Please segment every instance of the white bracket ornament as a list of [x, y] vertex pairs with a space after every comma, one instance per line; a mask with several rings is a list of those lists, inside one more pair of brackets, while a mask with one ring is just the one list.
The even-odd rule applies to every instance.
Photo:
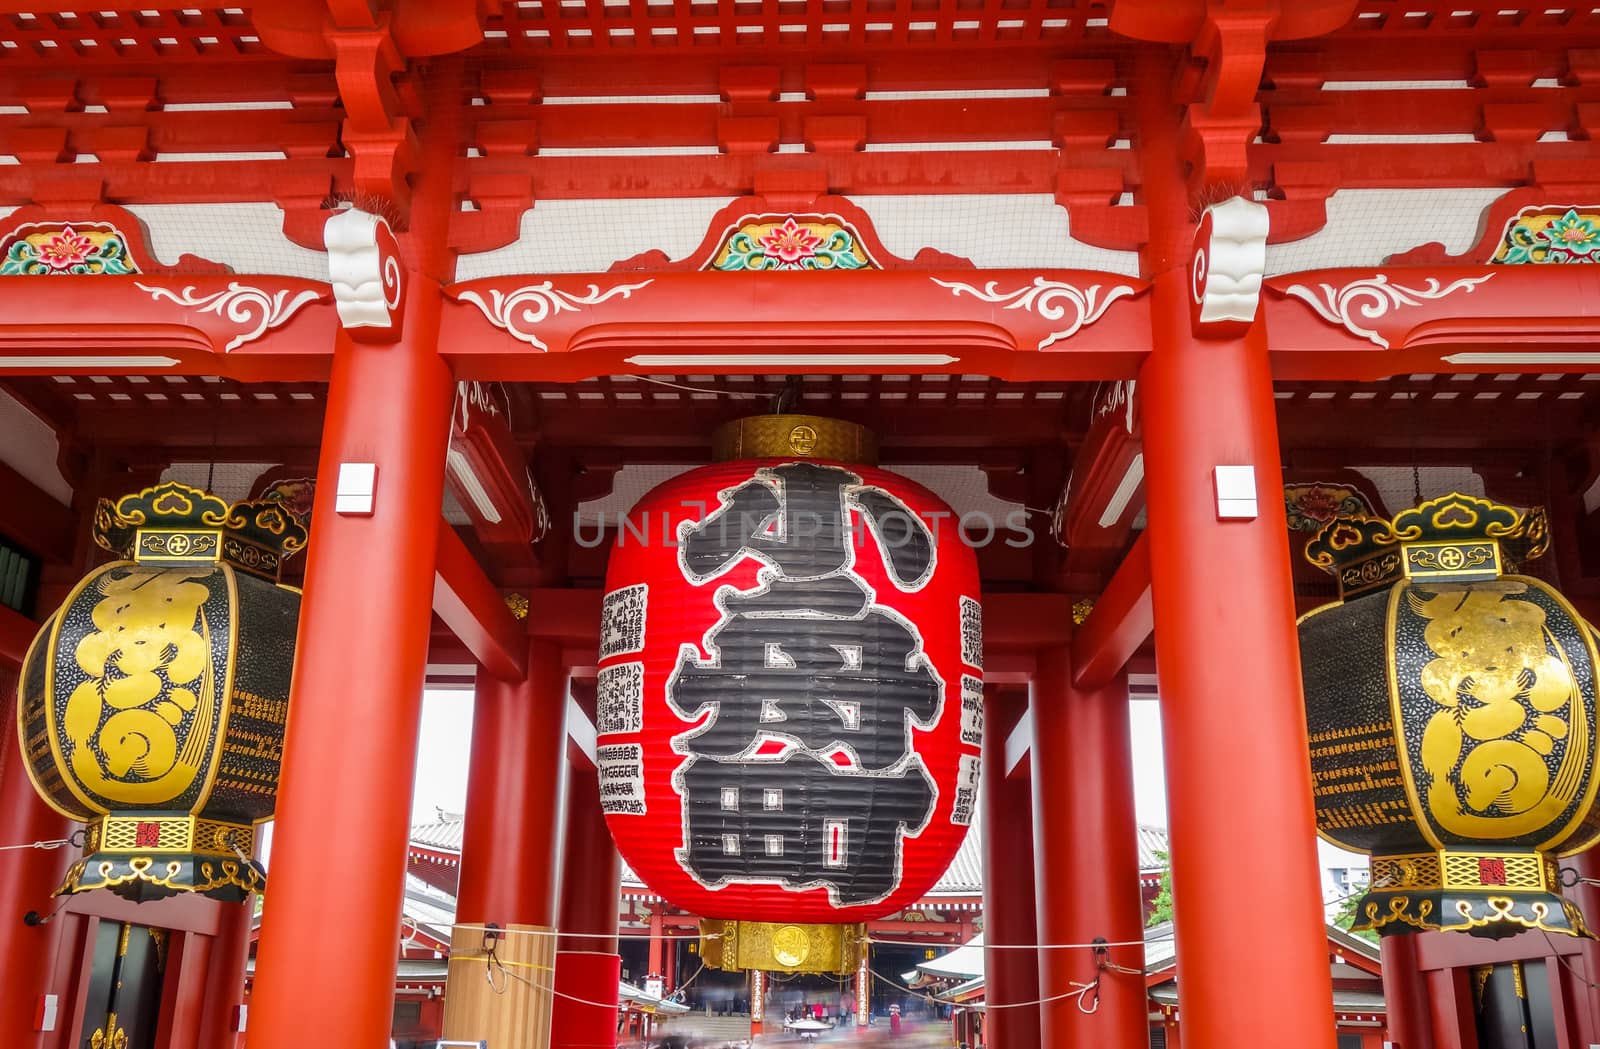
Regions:
[[1270, 224], [1268, 210], [1262, 205], [1236, 196], [1207, 208], [1195, 234], [1190, 266], [1192, 331], [1200, 336], [1231, 336], [1240, 334], [1254, 322], [1258, 312], [1266, 262], [1266, 244]]
[[377, 215], [359, 209], [351, 208], [336, 213], [325, 222], [324, 232], [331, 286], [341, 325], [356, 339], [364, 341], [389, 341], [400, 336], [404, 287], [397, 241], [387, 221]]
[[1426, 287], [1416, 288], [1390, 283], [1388, 274], [1378, 273], [1371, 277], [1356, 280], [1340, 287], [1320, 282], [1315, 289], [1301, 284], [1289, 285], [1282, 293], [1305, 301], [1325, 320], [1369, 341], [1383, 349], [1391, 347], [1388, 339], [1362, 322], [1376, 320], [1393, 310], [1421, 305], [1424, 301], [1441, 299], [1459, 290], [1470, 292], [1493, 276], [1463, 277], [1445, 286], [1437, 277], [1426, 278]]
[[492, 324], [506, 331], [515, 338], [543, 351], [548, 351], [548, 345], [536, 335], [535, 327], [550, 317], [561, 312], [579, 312], [583, 307], [596, 305], [614, 297], [629, 298], [632, 293], [653, 283], [653, 278], [634, 284], [619, 284], [602, 291], [598, 285], [591, 283], [583, 294], [556, 289], [552, 281], [518, 287], [506, 293], [490, 287], [487, 300], [477, 291], [461, 291], [456, 298], [474, 304]]
[[969, 294], [983, 301], [1002, 305], [1004, 309], [1023, 309], [1036, 313], [1045, 320], [1056, 321], [1063, 319], [1071, 308], [1073, 318], [1067, 327], [1049, 334], [1038, 342], [1036, 349], [1042, 350], [1077, 333], [1080, 329], [1096, 322], [1116, 299], [1135, 294], [1137, 289], [1131, 285], [1114, 285], [1106, 291], [1104, 298], [1100, 297], [1101, 285], [1097, 284], [1081, 289], [1065, 282], [1036, 276], [1030, 284], [1013, 291], [1000, 292], [996, 281], [987, 282], [982, 289], [960, 282], [931, 278], [934, 283], [951, 290], [954, 295]]

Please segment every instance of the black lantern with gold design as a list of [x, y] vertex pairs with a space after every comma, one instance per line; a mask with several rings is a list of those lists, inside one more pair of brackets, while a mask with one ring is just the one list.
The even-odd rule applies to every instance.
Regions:
[[233, 503], [184, 484], [166, 483], [97, 507], [95, 541], [125, 558], [101, 567], [80, 582], [38, 633], [24, 661], [19, 687], [19, 733], [27, 766], [37, 791], [56, 811], [87, 824], [84, 857], [72, 866], [58, 894], [106, 888], [135, 901], [191, 891], [235, 902], [264, 887], [264, 871], [252, 858], [256, 822], [270, 818], [274, 807], [300, 603], [299, 591], [277, 584], [281, 560], [304, 547], [307, 531], [278, 501]]
[[1478, 498], [1452, 493], [1385, 520], [1365, 516], [1330, 520], [1307, 546], [1307, 558], [1337, 577], [1342, 599], [1302, 616], [1299, 633], [1319, 833], [1339, 846], [1372, 855], [1370, 888], [1357, 907], [1354, 928], [1390, 933], [1440, 929], [1498, 938], [1529, 928], [1586, 936], [1581, 913], [1561, 896], [1556, 854], [1586, 849], [1600, 834], [1600, 819], [1594, 810], [1597, 670], [1600, 664], [1593, 630], [1558, 592], [1538, 579], [1508, 573], [1507, 566], [1543, 554], [1548, 539], [1542, 510], [1525, 513]]

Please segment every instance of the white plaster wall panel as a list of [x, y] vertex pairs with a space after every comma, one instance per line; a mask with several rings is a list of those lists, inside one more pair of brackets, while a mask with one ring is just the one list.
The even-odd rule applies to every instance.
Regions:
[[[937, 465], [900, 465], [886, 461], [881, 467], [922, 485], [943, 499], [957, 515], [984, 514], [993, 522], [997, 541], [1012, 533], [1007, 531], [1009, 514], [1026, 512], [1021, 504], [998, 499], [989, 494], [986, 475], [977, 466]], [[690, 465], [642, 465], [628, 464], [616, 475], [611, 493], [601, 498], [580, 503], [577, 515], [587, 536], [592, 536], [602, 523], [615, 527], [620, 515], [627, 514], [646, 493], [661, 483], [697, 467]], [[979, 521], [969, 522], [978, 527]]]
[[[1137, 276], [1138, 254], [1097, 248], [1071, 239], [1069, 215], [1049, 194], [861, 195], [850, 199], [867, 213], [888, 251], [908, 259], [927, 246], [969, 259], [981, 268], [1081, 268]], [[543, 201], [522, 216], [518, 241], [501, 249], [461, 256], [457, 269], [457, 280], [519, 274], [601, 272], [616, 262], [656, 248], [675, 261], [688, 256], [703, 241], [717, 212], [734, 198], [712, 198]]]
[[1435, 241], [1442, 243], [1449, 254], [1463, 254], [1478, 241], [1483, 212], [1509, 189], [1502, 188], [1459, 188], [1449, 189], [1339, 190], [1327, 202], [1328, 222], [1321, 230], [1300, 240], [1267, 246], [1266, 273], [1272, 275], [1311, 269], [1381, 265], [1386, 257]]
[[733, 199], [721, 196], [683, 199], [569, 200], [542, 201], [522, 215], [518, 240], [500, 249], [464, 255], [458, 260], [456, 280], [466, 280], [523, 273], [538, 274], [603, 272], [616, 262], [656, 248], [675, 260], [687, 256], [704, 240], [715, 214]]
[[282, 233], [283, 211], [272, 203], [233, 203], [223, 204], [128, 205], [126, 209], [136, 215], [148, 229], [151, 251], [162, 264], [175, 265], [181, 255], [190, 254], [225, 264], [240, 274], [276, 274], [326, 282], [329, 273], [325, 254], [296, 245]]
[[70, 505], [73, 490], [57, 468], [59, 443], [53, 428], [8, 394], [0, 393], [0, 460], [39, 488], [64, 505]]
[[1137, 252], [1102, 249], [1071, 238], [1069, 213], [1048, 194], [953, 194], [949, 195], [863, 195], [850, 198], [869, 215], [882, 242], [891, 253], [908, 259], [927, 246], [969, 259], [980, 268], [1056, 268], [1100, 270], [1127, 276], [1138, 276]]
[[[983, 515], [991, 522], [998, 536], [1011, 534], [1009, 522], [1020, 521], [1026, 512], [1022, 504], [998, 499], [989, 492], [987, 475], [977, 466], [936, 465], [906, 465], [884, 462], [883, 468], [922, 485], [935, 493], [959, 515]], [[982, 534], [982, 522], [976, 518], [969, 522]], [[1037, 524], [1042, 528], [1048, 522], [1042, 518]], [[1019, 515], [1012, 519], [1013, 512]]]
[[259, 477], [275, 464], [267, 463], [231, 463], [174, 463], [163, 472], [160, 478], [162, 482], [173, 481], [208, 490], [229, 503], [247, 498], [253, 485]]
[[1416, 504], [1415, 492], [1419, 485], [1424, 500], [1455, 492], [1482, 498], [1486, 495], [1483, 479], [1470, 467], [1422, 466], [1414, 476], [1411, 466], [1357, 466], [1352, 469], [1372, 482], [1383, 505], [1379, 510], [1391, 517]]

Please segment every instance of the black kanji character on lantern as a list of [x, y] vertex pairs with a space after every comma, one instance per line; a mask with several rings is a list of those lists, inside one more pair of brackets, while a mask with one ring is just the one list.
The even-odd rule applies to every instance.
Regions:
[[873, 600], [873, 591], [854, 569], [853, 512], [867, 522], [894, 585], [910, 590], [924, 586], [934, 569], [934, 536], [900, 500], [842, 467], [795, 463], [758, 470], [752, 479], [723, 493], [723, 505], [704, 520], [679, 530], [681, 570], [695, 584], [707, 582], [749, 555], [764, 562], [756, 587], [742, 592], [724, 587], [715, 597], [723, 616], [705, 639], [709, 659], [686, 647], [667, 686], [667, 701], [681, 717], [701, 724], [674, 739], [676, 749], [690, 756], [673, 780], [684, 800], [685, 844], [679, 859], [698, 880], [713, 887], [733, 881], [777, 881], [792, 889], [825, 884], [841, 906], [881, 899], [899, 884], [901, 835], [920, 832], [932, 814], [936, 787], [911, 747], [912, 726], [931, 727], [942, 706], [943, 689], [914, 626]]
[[[723, 621], [706, 638], [715, 655], [711, 661], [683, 660], [668, 688], [669, 701], [686, 721], [709, 709], [716, 713], [704, 730], [686, 739], [693, 753], [716, 758], [751, 757], [763, 739], [781, 738], [822, 755], [835, 750], [850, 754], [854, 767], [874, 772], [891, 768], [909, 755], [906, 716], [929, 725], [939, 710], [943, 686], [921, 654], [920, 641], [905, 622], [880, 607], [868, 607], [866, 593], [853, 589], [855, 614], [843, 615], [832, 599], [849, 578], [837, 578], [813, 584], [773, 583], [763, 591], [727, 596]], [[824, 591], [829, 612], [809, 608], [805, 597], [812, 588]]]
[[782, 578], [793, 580], [824, 578], [848, 570], [852, 563], [851, 510], [859, 510], [875, 534], [885, 564], [898, 586], [916, 590], [931, 574], [934, 564], [934, 538], [926, 523], [890, 493], [861, 483], [859, 476], [843, 468], [802, 462], [758, 470], [753, 478], [724, 494], [723, 506], [699, 523], [686, 523], [680, 531], [680, 561], [686, 576], [696, 584], [707, 581], [746, 556], [755, 556], [776, 568]]
[[914, 762], [891, 780], [837, 775], [828, 762], [798, 752], [782, 763], [734, 763], [694, 759], [681, 773], [685, 794], [685, 857], [697, 879], [714, 887], [732, 881], [777, 881], [792, 889], [826, 884], [839, 905], [861, 904], [884, 898], [896, 888], [901, 874], [899, 858], [901, 833], [925, 826], [934, 805], [934, 786], [920, 762]]

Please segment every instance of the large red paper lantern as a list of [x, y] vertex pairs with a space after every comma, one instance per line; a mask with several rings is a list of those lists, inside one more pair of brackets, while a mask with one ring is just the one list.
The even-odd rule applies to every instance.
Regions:
[[602, 803], [621, 854], [654, 893], [703, 918], [797, 925], [859, 923], [895, 912], [924, 895], [946, 869], [974, 815], [981, 741], [981, 614], [976, 560], [948, 506], [926, 489], [892, 473], [837, 458], [870, 458], [872, 441], [858, 428], [804, 416], [769, 416], [743, 422], [723, 443], [738, 459], [690, 471], [651, 490], [629, 514], [610, 555], [600, 654], [597, 716]]

